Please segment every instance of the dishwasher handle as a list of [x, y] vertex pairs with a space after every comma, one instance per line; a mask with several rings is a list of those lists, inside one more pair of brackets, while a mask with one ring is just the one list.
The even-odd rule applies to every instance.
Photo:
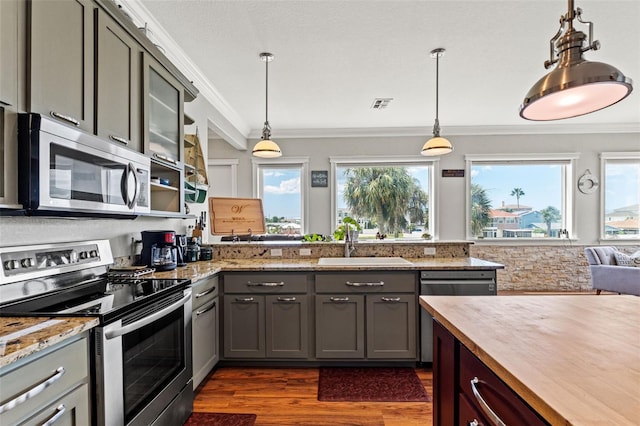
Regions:
[[421, 279], [420, 282], [421, 285], [443, 285], [441, 284], [450, 285], [478, 285], [495, 284], [495, 279], [476, 279], [472, 280], [458, 279], [453, 279], [449, 280], [445, 279], [437, 279], [433, 280], [429, 279], [430, 280]]

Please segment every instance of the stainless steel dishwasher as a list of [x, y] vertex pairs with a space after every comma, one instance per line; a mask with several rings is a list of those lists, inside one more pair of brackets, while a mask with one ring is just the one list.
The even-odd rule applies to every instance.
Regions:
[[[496, 270], [436, 270], [432, 271], [422, 271], [420, 275], [420, 295], [458, 295], [462, 296], [475, 295], [496, 295], [497, 291]], [[433, 359], [432, 341], [433, 337], [432, 318], [425, 309], [421, 309], [421, 353], [420, 360], [424, 363], [431, 363]]]

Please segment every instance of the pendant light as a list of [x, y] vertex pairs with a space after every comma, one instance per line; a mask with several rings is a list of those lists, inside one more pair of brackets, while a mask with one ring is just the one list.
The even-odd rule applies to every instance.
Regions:
[[435, 156], [447, 154], [453, 151], [453, 148], [450, 142], [445, 138], [440, 136], [440, 128], [438, 114], [438, 106], [439, 68], [439, 58], [444, 55], [445, 49], [443, 48], [436, 48], [430, 52], [430, 56], [436, 60], [436, 116], [433, 131], [433, 137], [426, 142], [422, 148], [421, 154], [425, 156]]
[[[574, 0], [568, 0], [568, 13], [560, 18], [560, 28], [550, 41], [550, 59], [544, 63], [546, 70], [556, 63], [557, 67], [542, 78], [529, 90], [520, 109], [520, 116], [529, 120], [540, 121], [565, 119], [590, 113], [610, 106], [627, 97], [633, 89], [632, 80], [614, 67], [605, 63], [585, 61], [582, 54], [589, 50], [597, 50], [601, 47], [599, 41], [593, 39], [593, 23], [581, 20], [582, 9], [574, 10]], [[586, 36], [583, 32], [575, 30], [573, 26], [573, 19], [588, 26], [589, 36], [585, 43]]]
[[265, 62], [266, 70], [265, 97], [265, 121], [261, 139], [254, 147], [252, 152], [253, 156], [264, 158], [276, 158], [282, 155], [280, 148], [277, 143], [271, 140], [271, 128], [268, 119], [268, 64], [273, 60], [274, 55], [270, 53], [261, 53], [259, 56], [261, 61]]

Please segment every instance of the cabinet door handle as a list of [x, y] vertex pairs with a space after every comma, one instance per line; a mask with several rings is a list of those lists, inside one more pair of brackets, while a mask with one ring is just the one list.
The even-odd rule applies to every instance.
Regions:
[[279, 297], [278, 296], [277, 301], [282, 302], [294, 302], [296, 301], [296, 297]]
[[5, 403], [0, 406], [0, 414], [8, 411], [14, 408], [18, 405], [26, 401], [42, 392], [45, 389], [60, 379], [65, 373], [65, 368], [61, 366], [56, 369], [55, 374], [35, 385], [23, 393], [19, 395], [15, 398]]
[[52, 117], [69, 123], [72, 124], [77, 127], [80, 125], [80, 121], [76, 119], [73, 117], [66, 115], [53, 111], [51, 111], [50, 114]]
[[481, 426], [481, 425], [477, 419], [475, 419], [471, 421], [468, 424], [468, 426]]
[[242, 298], [238, 297], [234, 300], [236, 300], [236, 302], [245, 303], [250, 303], [254, 301], [254, 298], [252, 297], [246, 297]]
[[330, 301], [335, 302], [347, 302], [349, 301], [349, 297], [330, 297]]
[[344, 283], [348, 286], [357, 287], [379, 287], [384, 286], [384, 282], [383, 281], [375, 282], [354, 282], [348, 281]]
[[259, 287], [257, 286], [266, 287], [273, 287], [284, 286], [284, 282], [283, 281], [277, 282], [254, 282], [248, 281], [246, 286], [255, 287]]
[[153, 155], [155, 158], [174, 165], [177, 165], [177, 161], [160, 154], [154, 153]]
[[483, 398], [475, 385], [481, 382], [476, 376], [471, 381], [471, 387], [474, 395], [480, 406], [483, 411], [487, 416], [492, 423], [497, 426], [506, 426], [505, 424], [498, 416], [489, 406]]
[[206, 291], [199, 293], [196, 294], [195, 297], [198, 298], [202, 297], [215, 291], [215, 286], [211, 288], [206, 290]]
[[199, 316], [211, 310], [212, 309], [216, 306], [216, 302], [214, 301], [208, 306], [207, 306], [201, 310], [198, 310], [195, 312], [196, 316]]
[[394, 303], [402, 301], [400, 297], [381, 297], [381, 300], [384, 302]]
[[62, 416], [65, 412], [66, 408], [64, 404], [60, 404], [56, 409], [56, 413], [45, 422], [41, 425], [44, 426], [50, 426], [57, 422]]
[[109, 135], [109, 138], [114, 141], [128, 146], [129, 140], [126, 139], [115, 135]]

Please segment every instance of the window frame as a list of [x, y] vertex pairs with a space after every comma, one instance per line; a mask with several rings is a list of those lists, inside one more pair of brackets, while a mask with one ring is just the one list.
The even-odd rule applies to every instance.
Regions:
[[284, 157], [286, 158], [266, 159], [252, 158], [252, 187], [253, 197], [258, 198], [262, 198], [262, 194], [263, 184], [261, 171], [265, 169], [281, 169], [285, 168], [292, 169], [300, 169], [301, 211], [301, 235], [307, 234], [309, 209], [309, 181], [308, 177], [309, 169], [309, 157]]
[[575, 190], [577, 163], [580, 153], [532, 153], [528, 154], [465, 154], [465, 189], [466, 193], [465, 202], [465, 233], [468, 240], [476, 242], [491, 243], [496, 242], [501, 244], [508, 243], [523, 243], [530, 244], [534, 243], [547, 244], [551, 242], [566, 241], [562, 239], [548, 237], [544, 238], [532, 237], [508, 237], [481, 239], [473, 236], [471, 230], [471, 199], [472, 167], [481, 163], [494, 165], [520, 163], [530, 165], [540, 165], [556, 163], [564, 166], [561, 175], [561, 198], [562, 228], [568, 230], [571, 240], [578, 240], [576, 220], [575, 198], [576, 194]]
[[622, 160], [629, 160], [640, 163], [640, 151], [636, 151], [632, 152], [600, 152], [600, 219], [599, 223], [600, 229], [600, 241], [610, 243], [614, 241], [617, 243], [635, 243], [640, 241], [640, 234], [634, 238], [617, 238], [607, 237], [605, 224], [606, 212], [606, 174], [606, 170], [607, 161], [611, 160], [615, 161]]
[[428, 223], [430, 224], [429, 229], [433, 240], [437, 240], [439, 234], [438, 217], [435, 204], [437, 197], [437, 187], [435, 184], [435, 178], [439, 171], [439, 157], [430, 158], [409, 156], [332, 156], [329, 157], [331, 172], [331, 228], [332, 232], [338, 225], [337, 220], [337, 204], [338, 184], [337, 171], [339, 167], [347, 167], [351, 166], [356, 167], [370, 167], [379, 166], [383, 167], [396, 166], [409, 167], [413, 165], [427, 166], [429, 183], [428, 187], [429, 205]]

